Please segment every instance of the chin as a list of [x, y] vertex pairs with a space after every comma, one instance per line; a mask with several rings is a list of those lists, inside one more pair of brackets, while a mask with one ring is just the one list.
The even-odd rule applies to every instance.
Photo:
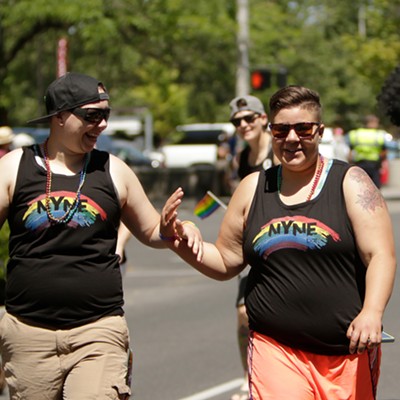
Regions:
[[293, 159], [304, 158], [304, 153], [301, 151], [287, 151], [287, 150], [282, 152], [283, 158], [291, 160]]
[[82, 146], [86, 153], [87, 152], [93, 150], [93, 148], [95, 148], [97, 143], [97, 139], [89, 139], [91, 140], [85, 139], [82, 145]]

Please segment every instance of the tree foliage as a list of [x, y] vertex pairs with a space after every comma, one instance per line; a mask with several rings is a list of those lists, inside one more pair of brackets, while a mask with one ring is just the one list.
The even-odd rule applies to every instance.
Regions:
[[[68, 39], [68, 69], [93, 75], [104, 81], [111, 94], [113, 112], [130, 113], [147, 110], [153, 114], [155, 133], [165, 137], [180, 123], [224, 121], [228, 116], [227, 103], [235, 94], [237, 52], [236, 45], [236, 3], [231, 0], [199, 0], [192, 2], [181, 0], [37, 0], [0, 0], [0, 124], [25, 125], [25, 121], [44, 112], [42, 99], [46, 87], [56, 77], [57, 43], [62, 36]], [[399, 64], [400, 44], [398, 27], [400, 16], [400, 0], [300, 0], [296, 1], [249, 0], [250, 22], [250, 66], [270, 66], [273, 70], [282, 66], [288, 70], [288, 83], [306, 85], [318, 91], [322, 96], [326, 124], [340, 124], [347, 130], [357, 124], [364, 114], [376, 111], [376, 97], [387, 76]], [[269, 96], [279, 87], [274, 79], [272, 87], [257, 94], [267, 105]]]

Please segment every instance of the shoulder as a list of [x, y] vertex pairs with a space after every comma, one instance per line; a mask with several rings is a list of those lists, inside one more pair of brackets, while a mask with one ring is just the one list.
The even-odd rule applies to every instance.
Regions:
[[249, 210], [255, 194], [261, 172], [255, 172], [248, 175], [241, 180], [238, 186], [234, 192], [229, 204], [228, 210], [229, 214], [233, 217], [238, 218], [238, 216], [247, 217]]
[[140, 182], [133, 170], [123, 161], [119, 158], [109, 153], [109, 169], [111, 178], [114, 185], [119, 195], [120, 199], [123, 203], [128, 197], [130, 193], [136, 193], [140, 190], [142, 190]]
[[264, 174], [264, 172], [260, 172], [258, 171], [249, 174], [241, 180], [234, 194], [235, 195], [241, 199], [247, 201], [249, 198], [252, 199], [260, 178], [260, 174]]
[[[363, 187], [364, 186], [369, 185], [370, 183], [374, 186], [375, 186], [372, 182], [367, 173], [360, 167], [353, 165], [348, 165], [347, 171], [345, 176], [345, 180], [349, 185], [355, 189], [359, 186]], [[336, 166], [340, 166], [341, 165], [336, 163], [335, 162]], [[356, 185], [355, 187], [353, 186]]]
[[2, 168], [18, 168], [23, 152], [23, 148], [18, 148], [6, 154], [2, 157], [0, 159], [0, 164]]
[[107, 153], [109, 158], [110, 166], [110, 170], [112, 174], [116, 172], [133, 173], [133, 170], [122, 160], [116, 156], [112, 154]]
[[355, 166], [350, 166], [345, 174], [343, 185], [344, 194], [347, 206], [352, 207], [357, 206], [363, 208], [368, 211], [369, 208], [374, 209], [377, 207], [384, 207], [385, 201], [380, 191], [362, 168]]
[[[18, 172], [23, 150], [20, 148], [10, 152], [3, 156], [0, 160], [0, 170], [8, 172], [0, 174], [0, 189], [2, 192], [2, 194], [8, 193], [7, 201], [11, 202], [13, 195]], [[4, 197], [1, 201], [3, 206]]]

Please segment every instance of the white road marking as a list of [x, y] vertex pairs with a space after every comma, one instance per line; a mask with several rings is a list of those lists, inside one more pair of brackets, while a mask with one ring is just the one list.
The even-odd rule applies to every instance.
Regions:
[[240, 387], [244, 382], [244, 378], [239, 378], [214, 387], [198, 393], [181, 399], [179, 400], [204, 400], [211, 399], [216, 396], [220, 394], [228, 392], [236, 388], [236, 387]]

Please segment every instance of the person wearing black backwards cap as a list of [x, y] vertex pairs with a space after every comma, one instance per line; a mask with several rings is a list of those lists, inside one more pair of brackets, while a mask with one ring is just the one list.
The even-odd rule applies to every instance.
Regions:
[[11, 151], [0, 160], [1, 175], [0, 180], [0, 227], [8, 217], [11, 232], [9, 241], [10, 257], [7, 267], [6, 312], [0, 323], [0, 344], [11, 399], [41, 400], [46, 399], [127, 399], [131, 395], [127, 378], [128, 364], [129, 335], [123, 309], [123, 298], [119, 257], [116, 253], [117, 233], [121, 220], [142, 243], [155, 248], [165, 248], [172, 242], [179, 252], [193, 254], [200, 260], [202, 252], [202, 239], [195, 225], [174, 220], [173, 227], [166, 218], [160, 221], [160, 215], [151, 204], [133, 171], [120, 159], [94, 148], [98, 137], [107, 126], [107, 121], [110, 114], [109, 95], [104, 85], [96, 79], [79, 73], [68, 73], [49, 85], [45, 98], [47, 114], [30, 123], [49, 122], [50, 134], [45, 143]]

